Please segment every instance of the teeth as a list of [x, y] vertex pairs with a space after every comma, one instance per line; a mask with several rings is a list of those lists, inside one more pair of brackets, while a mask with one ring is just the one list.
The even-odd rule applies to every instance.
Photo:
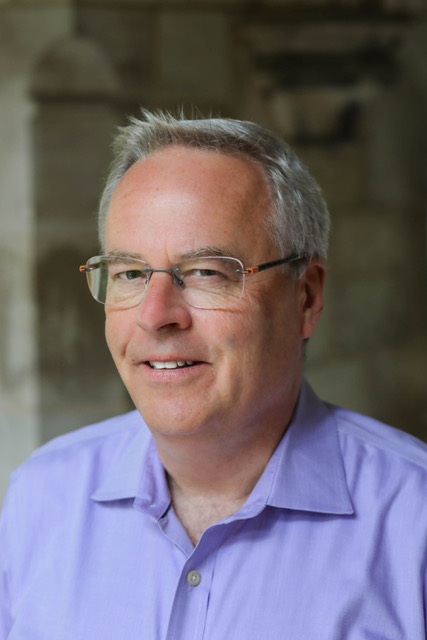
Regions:
[[195, 361], [169, 361], [165, 362], [157, 361], [149, 361], [150, 366], [155, 369], [174, 369], [188, 365], [193, 365]]

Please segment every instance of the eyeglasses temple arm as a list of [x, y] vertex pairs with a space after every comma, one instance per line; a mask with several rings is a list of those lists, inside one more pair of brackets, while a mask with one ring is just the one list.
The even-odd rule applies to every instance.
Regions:
[[305, 259], [308, 256], [302, 255], [293, 254], [289, 256], [289, 257], [261, 264], [261, 265], [246, 268], [243, 270], [238, 270], [238, 273], [247, 275], [251, 275], [280, 265]]
[[79, 271], [82, 272], [89, 272], [94, 270], [99, 267], [91, 266], [90, 266], [83, 265], [79, 266]]

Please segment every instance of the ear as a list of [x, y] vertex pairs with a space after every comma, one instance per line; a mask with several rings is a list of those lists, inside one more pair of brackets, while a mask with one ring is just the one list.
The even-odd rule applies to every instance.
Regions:
[[326, 273], [326, 264], [320, 259], [315, 258], [311, 260], [305, 271], [301, 279], [302, 299], [302, 310], [301, 337], [305, 339], [310, 337], [320, 318], [323, 308], [323, 289]]

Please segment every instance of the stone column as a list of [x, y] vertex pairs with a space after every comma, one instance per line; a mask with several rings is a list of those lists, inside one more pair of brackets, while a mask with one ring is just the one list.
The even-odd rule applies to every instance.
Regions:
[[37, 372], [38, 345], [37, 338], [37, 300], [35, 288], [35, 256], [36, 252], [33, 169], [31, 161], [31, 126], [34, 110], [29, 93], [30, 78], [34, 61], [51, 42], [68, 33], [70, 26], [70, 12], [67, 6], [24, 7], [14, 2], [14, 6], [6, 5], [0, 9], [0, 133], [1, 144], [0, 165], [0, 500], [1, 504], [11, 471], [24, 460], [40, 441], [39, 402], [39, 388]]
[[91, 299], [84, 278], [77, 267], [98, 252], [95, 215], [99, 196], [110, 159], [109, 147], [114, 126], [118, 120], [112, 100], [116, 87], [115, 78], [105, 53], [92, 40], [79, 36], [73, 36], [59, 42], [43, 56], [34, 72], [33, 93], [37, 108], [33, 131], [34, 184], [36, 207], [36, 288], [38, 301], [39, 385], [39, 404], [41, 440], [45, 441], [62, 433], [125, 410], [129, 405], [105, 344], [103, 325], [104, 308]]

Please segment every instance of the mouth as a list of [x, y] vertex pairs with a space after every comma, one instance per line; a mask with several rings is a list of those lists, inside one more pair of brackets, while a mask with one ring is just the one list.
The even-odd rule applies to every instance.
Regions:
[[167, 369], [169, 370], [186, 368], [191, 367], [200, 363], [196, 361], [188, 361], [180, 360], [178, 361], [148, 361], [147, 364], [153, 369], [158, 370]]

